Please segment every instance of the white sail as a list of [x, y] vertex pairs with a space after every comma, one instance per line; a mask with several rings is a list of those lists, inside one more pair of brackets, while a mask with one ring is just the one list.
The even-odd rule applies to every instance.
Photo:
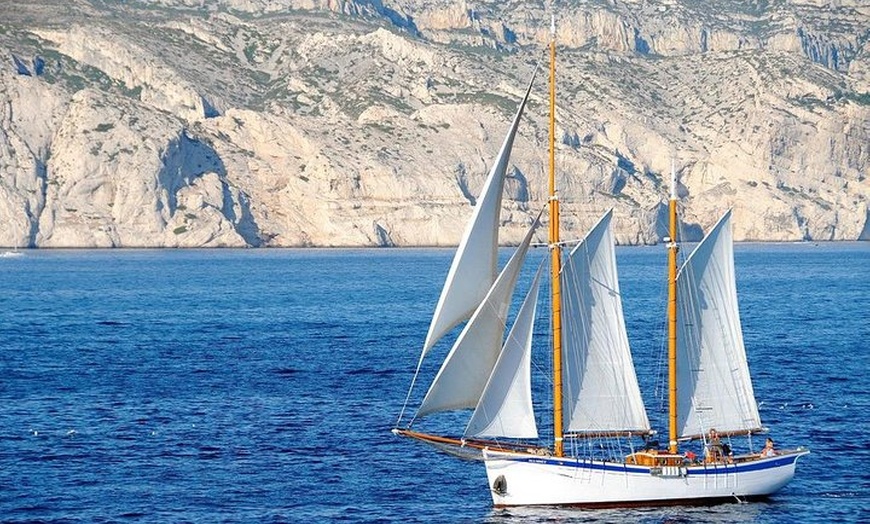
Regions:
[[505, 175], [514, 141], [523, 111], [529, 97], [537, 70], [536, 69], [525, 95], [518, 109], [511, 126], [477, 200], [472, 217], [466, 228], [453, 260], [428, 331], [422, 352], [421, 359], [442, 336], [470, 316], [486, 294], [495, 279], [497, 271], [498, 231]]
[[625, 328], [617, 274], [613, 233], [610, 226], [612, 210], [602, 217], [598, 223], [570, 253], [562, 272], [563, 316], [563, 397], [564, 423], [569, 432], [647, 431], [650, 427], [637, 382]]
[[466, 408], [475, 408], [498, 357], [505, 330], [507, 316], [515, 285], [534, 232], [540, 221], [536, 219], [526, 236], [471, 317], [448, 354], [426, 395], [417, 413], [419, 417], [435, 412]]
[[532, 401], [530, 376], [532, 337], [537, 304], [541, 266], [535, 276], [532, 284], [503, 347], [482, 395], [465, 431], [465, 436], [480, 437], [538, 438]]
[[677, 279], [678, 307], [677, 400], [680, 436], [700, 436], [714, 427], [719, 433], [762, 429], [748, 368], [738, 309], [729, 211], [720, 220], [693, 252], [683, 265]]

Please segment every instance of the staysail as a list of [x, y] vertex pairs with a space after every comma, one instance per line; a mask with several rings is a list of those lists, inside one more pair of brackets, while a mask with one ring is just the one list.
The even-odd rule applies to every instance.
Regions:
[[470, 316], [486, 294], [495, 279], [497, 271], [498, 231], [505, 175], [514, 141], [522, 114], [529, 97], [536, 74], [536, 69], [506, 137], [481, 191], [470, 221], [467, 226], [453, 260], [426, 337], [421, 359], [442, 336]]
[[640, 393], [626, 333], [617, 273], [613, 233], [611, 227], [612, 210], [606, 213], [581, 242], [571, 252], [562, 271], [562, 289], [564, 314], [563, 351], [564, 387], [563, 408], [567, 431], [581, 433], [595, 433], [615, 431], [648, 431], [650, 426]]
[[534, 233], [539, 223], [539, 217], [534, 222], [524, 238], [460, 334], [447, 356], [429, 389], [417, 413], [418, 418], [434, 412], [476, 407], [498, 357], [504, 335], [508, 311], [515, 286]]
[[541, 267], [536, 274], [511, 330], [507, 338], [477, 406], [466, 428], [465, 435], [473, 437], [501, 437], [534, 439], [538, 437], [532, 401], [530, 380], [532, 337], [538, 297]]
[[678, 331], [677, 371], [678, 425], [680, 436], [695, 437], [706, 434], [712, 427], [721, 433], [761, 430], [761, 423], [748, 368], [738, 310], [730, 217], [729, 210], [695, 249], [682, 267], [677, 279], [677, 291], [680, 298], [677, 317]]

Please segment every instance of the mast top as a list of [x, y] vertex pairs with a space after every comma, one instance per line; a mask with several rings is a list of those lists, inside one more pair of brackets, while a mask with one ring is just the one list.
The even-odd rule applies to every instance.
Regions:
[[672, 158], [671, 167], [671, 179], [670, 196], [670, 200], [677, 200], [677, 177], [675, 169], [675, 164]]

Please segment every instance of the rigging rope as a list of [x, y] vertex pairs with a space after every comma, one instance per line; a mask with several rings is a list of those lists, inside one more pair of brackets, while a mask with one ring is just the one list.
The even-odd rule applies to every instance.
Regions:
[[[396, 424], [396, 427], [399, 427], [402, 419], [407, 408], [410, 398], [412, 392], [421, 368], [424, 356], [424, 352], [421, 352], [421, 355], [415, 370], [412, 380], [402, 407], [399, 414]], [[409, 422], [407, 427], [410, 428], [414, 421], [416, 417], [413, 417]]]

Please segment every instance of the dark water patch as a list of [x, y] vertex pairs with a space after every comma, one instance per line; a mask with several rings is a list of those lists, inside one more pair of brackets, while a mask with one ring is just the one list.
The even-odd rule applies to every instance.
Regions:
[[303, 371], [296, 368], [280, 368], [273, 370], [273, 373], [277, 375], [286, 376], [294, 375]]

